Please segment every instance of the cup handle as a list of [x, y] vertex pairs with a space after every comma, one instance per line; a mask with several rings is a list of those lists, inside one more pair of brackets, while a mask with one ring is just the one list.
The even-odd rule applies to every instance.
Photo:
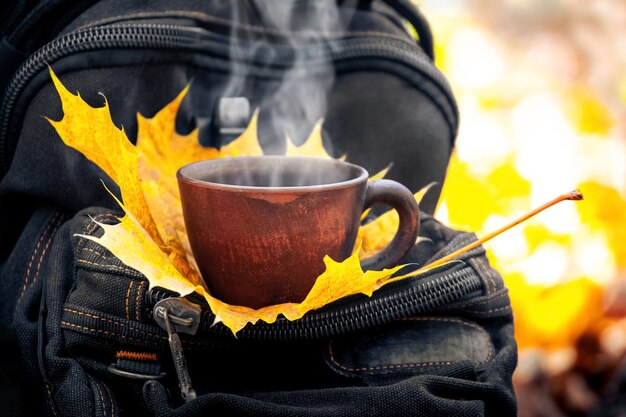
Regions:
[[361, 267], [365, 270], [379, 270], [395, 266], [399, 261], [415, 244], [419, 230], [419, 207], [411, 191], [403, 185], [395, 181], [384, 179], [368, 182], [363, 211], [376, 204], [384, 204], [390, 206], [399, 213], [399, 227], [392, 241], [381, 251], [361, 261]]

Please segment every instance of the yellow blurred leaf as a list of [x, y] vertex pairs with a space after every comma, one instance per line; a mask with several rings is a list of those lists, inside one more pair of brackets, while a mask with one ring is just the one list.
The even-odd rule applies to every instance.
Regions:
[[619, 191], [612, 187], [593, 181], [586, 181], [579, 186], [584, 189], [587, 199], [585, 203], [577, 206], [582, 222], [592, 229], [599, 230], [605, 235], [619, 267], [626, 267], [626, 232], [626, 200]]
[[520, 348], [539, 347], [555, 349], [573, 345], [577, 339], [602, 313], [602, 305], [601, 301], [602, 289], [597, 283], [585, 278], [578, 279], [554, 286], [529, 285], [522, 276], [510, 275], [507, 280], [514, 312], [516, 339]]
[[480, 231], [488, 218], [493, 215], [508, 216], [514, 208], [527, 210], [530, 191], [530, 183], [517, 172], [513, 160], [507, 159], [486, 176], [479, 176], [472, 172], [470, 166], [453, 155], [442, 193], [442, 202], [448, 209], [449, 222], [456, 227], [474, 231]]
[[548, 241], [567, 247], [571, 245], [572, 240], [572, 236], [568, 234], [558, 233], [555, 232], [544, 225], [540, 224], [528, 224], [522, 229], [528, 245], [528, 251], [533, 252], [538, 247]]
[[602, 105], [599, 99], [588, 89], [580, 87], [571, 90], [565, 102], [572, 124], [577, 127], [579, 132], [583, 134], [588, 134], [607, 135], [612, 128], [615, 122], [608, 108]]

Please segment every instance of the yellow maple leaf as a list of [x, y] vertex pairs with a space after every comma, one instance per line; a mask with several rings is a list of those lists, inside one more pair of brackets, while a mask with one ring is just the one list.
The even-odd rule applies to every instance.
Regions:
[[188, 85], [177, 97], [151, 118], [147, 118], [138, 113], [138, 126], [137, 141], [139, 176], [142, 181], [142, 188], [158, 230], [166, 246], [171, 249], [173, 258], [181, 272], [185, 273], [191, 269], [198, 271], [188, 239], [182, 213], [182, 209], [176, 176], [176, 172], [181, 166], [203, 160], [242, 155], [262, 155], [262, 150], [257, 140], [257, 129], [258, 111], [254, 114], [246, 130], [234, 141], [220, 149], [199, 146], [197, 129], [186, 135], [180, 135], [175, 130], [175, 120], [182, 101], [189, 90]]
[[378, 180], [383, 179], [385, 178], [388, 172], [391, 168], [392, 164], [390, 164], [382, 170], [377, 173], [373, 175], [368, 178], [368, 181], [374, 181]]
[[291, 138], [287, 134], [287, 146], [285, 156], [302, 156], [344, 160], [347, 159], [345, 155], [338, 158], [335, 158], [327, 152], [324, 146], [322, 132], [323, 119], [319, 119], [315, 124], [304, 143], [298, 146], [294, 144]]
[[318, 278], [305, 300], [300, 303], [286, 303], [264, 307], [256, 310], [245, 306], [236, 306], [225, 303], [212, 296], [203, 285], [199, 276], [183, 276], [159, 246], [126, 208], [118, 201], [126, 213], [115, 226], [97, 222], [104, 230], [104, 234], [100, 237], [85, 235], [77, 235], [102, 245], [125, 264], [143, 274], [148, 280], [150, 289], [156, 286], [164, 287], [185, 296], [195, 291], [204, 297], [215, 316], [217, 322], [221, 322], [235, 334], [249, 323], [253, 324], [260, 320], [272, 324], [281, 314], [290, 320], [298, 319], [311, 310], [315, 310], [341, 298], [360, 293], [371, 296], [373, 291], [391, 279], [392, 275], [406, 265], [380, 271], [363, 271], [360, 265], [357, 251], [343, 262], [337, 262], [328, 257], [324, 259], [326, 270]]
[[170, 258], [154, 240], [131, 213], [114, 197], [125, 211], [125, 216], [121, 218], [119, 224], [109, 225], [94, 221], [104, 230], [104, 234], [100, 237], [85, 235], [76, 235], [95, 242], [103, 246], [128, 266], [142, 273], [148, 280], [150, 288], [158, 286], [186, 295], [192, 293], [202, 281], [197, 273], [183, 277], [179, 270], [175, 267]]
[[286, 156], [301, 156], [318, 157], [332, 159], [331, 155], [327, 153], [323, 144], [322, 133], [322, 128], [323, 120], [319, 120], [314, 126], [311, 132], [303, 144], [299, 146], [294, 145], [290, 137], [287, 137], [287, 143]]
[[160, 240], [155, 223], [152, 218], [139, 182], [137, 154], [133, 145], [128, 139], [123, 129], [118, 128], [112, 121], [109, 108], [106, 99], [103, 107], [96, 108], [92, 107], [81, 98], [79, 94], [72, 94], [60, 81], [50, 67], [49, 71], [60, 98], [64, 115], [60, 122], [48, 119], [66, 145], [76, 149], [101, 168], [120, 188], [124, 202], [129, 209], [136, 214], [138, 220], [154, 239]]
[[[178, 134], [174, 129], [176, 114], [189, 88], [184, 89], [176, 98], [150, 119], [138, 114], [138, 138], [136, 147], [129, 141], [124, 132], [113, 125], [107, 104], [101, 108], [92, 108], [77, 95], [71, 94], [50, 69], [50, 72], [63, 104], [64, 117], [60, 122], [50, 121], [66, 144], [75, 148], [103, 169], [120, 187], [124, 204], [114, 197], [126, 213], [116, 225], [99, 224], [105, 232], [101, 237], [80, 235], [101, 245], [130, 267], [146, 276], [150, 287], [161, 286], [185, 296], [194, 291], [204, 296], [215, 317], [235, 333], [249, 323], [256, 323], [259, 319], [272, 324], [280, 314], [290, 320], [298, 319], [308, 312], [350, 295], [361, 293], [369, 295], [389, 280], [403, 265], [381, 271], [362, 271], [358, 250], [341, 263], [325, 257], [326, 271], [319, 276], [310, 292], [303, 302], [274, 305], [255, 310], [244, 306], [232, 306], [212, 297], [206, 288], [193, 261], [185, 229], [175, 173], [180, 166], [200, 160], [242, 155], [261, 155], [262, 151], [257, 138], [257, 111], [245, 132], [231, 143], [219, 149], [200, 147], [196, 130], [185, 136]], [[291, 147], [291, 154], [330, 157], [323, 147], [320, 122], [315, 127], [306, 143], [300, 147]], [[386, 169], [373, 177], [384, 177]]]
[[374, 291], [390, 280], [394, 273], [406, 265], [380, 271], [363, 271], [359, 265], [358, 251], [342, 262], [337, 262], [326, 256], [324, 260], [327, 269], [316, 280], [314, 285], [305, 299], [300, 303], [286, 303], [264, 307], [257, 310], [242, 306], [233, 306], [222, 302], [211, 296], [206, 290], [197, 289], [203, 295], [217, 319], [229, 328], [235, 334], [249, 323], [253, 324], [260, 320], [273, 324], [281, 314], [289, 320], [297, 320], [310, 311], [315, 310], [342, 298], [360, 293], [371, 296]]

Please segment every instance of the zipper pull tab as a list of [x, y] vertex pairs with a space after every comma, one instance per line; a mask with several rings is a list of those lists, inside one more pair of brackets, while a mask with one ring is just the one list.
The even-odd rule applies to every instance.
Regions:
[[180, 338], [177, 332], [180, 332], [194, 335], [198, 329], [201, 311], [199, 306], [181, 298], [174, 298], [164, 299], [156, 304], [153, 311], [156, 322], [168, 333], [168, 340], [177, 376], [182, 398], [188, 403], [197, 397], [195, 390], [191, 387], [191, 382]]

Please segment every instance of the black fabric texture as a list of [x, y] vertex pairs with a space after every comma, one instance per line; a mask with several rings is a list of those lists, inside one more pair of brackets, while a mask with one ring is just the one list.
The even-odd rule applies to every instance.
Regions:
[[[12, 365], [31, 383], [14, 385], [21, 393], [17, 415], [27, 415], [52, 407], [62, 415], [189, 415], [212, 413], [228, 415], [301, 415], [305, 416], [376, 415], [515, 415], [516, 408], [511, 379], [517, 357], [509, 300], [500, 276], [489, 267], [482, 249], [474, 250], [465, 260], [482, 283], [479, 291], [435, 308], [426, 306], [422, 315], [401, 317], [390, 324], [373, 324], [365, 329], [325, 338], [289, 341], [212, 336], [203, 330], [195, 336], [181, 335], [191, 379], [199, 397], [186, 405], [180, 397], [165, 332], [152, 321], [146, 299], [147, 284], [140, 274], [127, 267], [98, 245], [75, 235], [103, 233], [92, 220], [114, 224], [119, 213], [90, 207], [69, 220], [54, 212], [43, 221], [58, 227], [53, 235], [40, 226], [39, 233], [51, 241], [37, 280], [27, 287], [12, 325], [19, 329], [20, 362]], [[154, 353], [167, 376], [159, 381], [138, 381], [110, 373], [107, 366], [117, 363], [115, 356], [119, 350]], [[424, 213], [421, 228], [423, 236], [437, 241], [436, 245], [415, 252], [414, 262], [424, 263], [474, 239], [472, 235], [448, 229]], [[418, 349], [423, 340], [411, 347], [411, 338], [429, 337], [437, 344], [449, 329], [444, 323], [467, 327], [470, 331], [465, 337], [477, 336], [471, 356], [441, 352], [434, 362], [432, 354]], [[398, 292], [420, 282], [416, 280], [375, 294], [374, 299]], [[326, 311], [361, 303], [361, 297], [356, 296], [326, 307]], [[416, 335], [406, 331], [412, 322], [429, 324], [429, 330]], [[401, 342], [406, 350], [404, 356], [384, 347], [386, 343], [397, 344]], [[23, 310], [27, 299], [36, 314]], [[435, 284], [440, 274], [423, 279]]]
[[[153, 318], [154, 299], [167, 292], [150, 288], [144, 276], [123, 263], [98, 244], [77, 235], [100, 235], [104, 232], [94, 221], [114, 225], [123, 214], [103, 185], [119, 196], [119, 188], [103, 171], [78, 152], [66, 146], [46, 118], [59, 121], [63, 116], [60, 99], [50, 79], [50, 67], [70, 92], [77, 92], [93, 107], [108, 104], [113, 122], [135, 143], [137, 134], [137, 113], [150, 118], [190, 85], [176, 120], [176, 131], [184, 135], [197, 128], [201, 145], [219, 147], [234, 139], [218, 133], [215, 110], [222, 97], [244, 97], [259, 114], [258, 137], [265, 154], [284, 153], [287, 133], [296, 145], [302, 144], [317, 121], [323, 119], [322, 137], [327, 153], [361, 165], [373, 175], [391, 164], [387, 177], [403, 183], [415, 192], [433, 181], [439, 182], [422, 200], [420, 235], [426, 237], [401, 262], [422, 264], [450, 253], [476, 239], [474, 235], [447, 228], [431, 216], [438, 201], [459, 122], [455, 100], [444, 77], [405, 28], [405, 17], [381, 1], [290, 1], [292, 16], [281, 22], [281, 8], [269, 20], [266, 8], [288, 3], [260, 1], [86, 1], [25, 1], [22, 8], [0, 15], [4, 19], [0, 77], [4, 94], [0, 116], [0, 261], [0, 341], [4, 354], [0, 360], [0, 414], [20, 416], [190, 416], [197, 415], [304, 416], [387, 415], [514, 416], [517, 409], [511, 379], [517, 359], [510, 302], [502, 278], [489, 265], [482, 247], [465, 254], [460, 264], [449, 265], [425, 277], [406, 280], [383, 287], [372, 296], [354, 295], [306, 315], [301, 322], [248, 325], [236, 339], [221, 323], [203, 322], [196, 335], [181, 335], [182, 346], [197, 399], [187, 403], [182, 401], [166, 333]], [[199, 37], [192, 45], [144, 46], [121, 38], [96, 48], [87, 34], [117, 25], [189, 28]], [[245, 60], [219, 53], [253, 41], [252, 53]], [[119, 352], [156, 357], [156, 361], [143, 363], [117, 357]], [[111, 367], [156, 379], [147, 381], [111, 372]], [[338, 14], [330, 27], [317, 18], [329, 12]], [[205, 301], [189, 296], [204, 309], [205, 318], [211, 314]], [[323, 58], [301, 62], [303, 51]], [[211, 50], [208, 39], [222, 46]], [[73, 49], [62, 49], [73, 42], [81, 42]], [[373, 44], [366, 52], [357, 46]]]

